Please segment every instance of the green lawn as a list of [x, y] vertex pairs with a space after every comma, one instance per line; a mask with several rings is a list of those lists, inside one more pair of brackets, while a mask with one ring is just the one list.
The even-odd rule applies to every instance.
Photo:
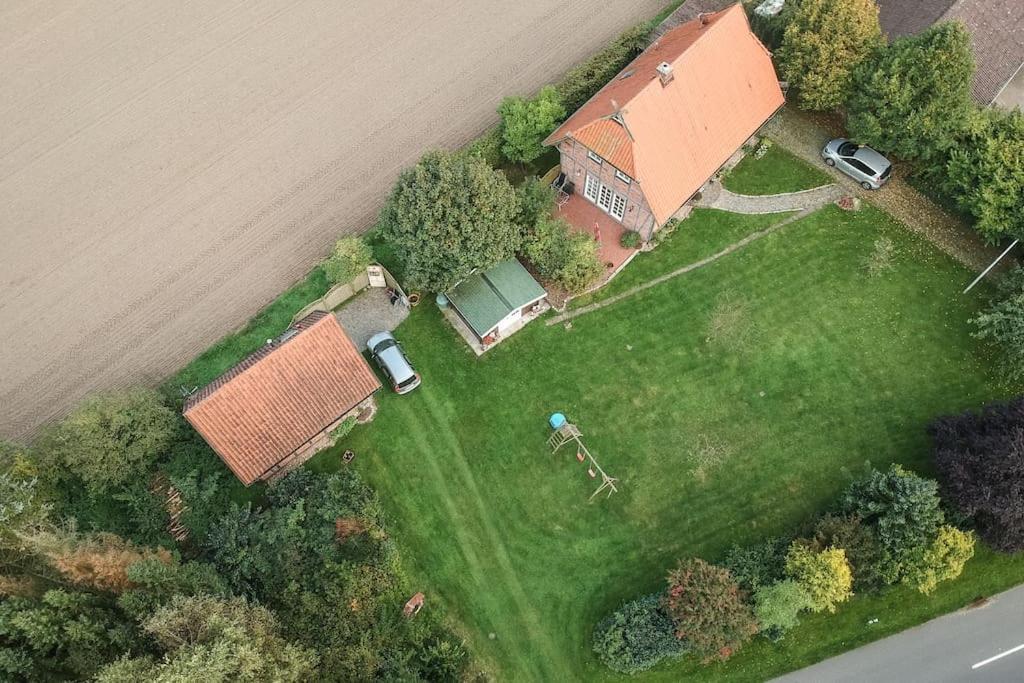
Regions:
[[[377, 488], [418, 590], [426, 592], [428, 605], [442, 605], [484, 666], [502, 680], [602, 680], [614, 677], [590, 654], [589, 639], [594, 622], [625, 600], [662, 587], [665, 572], [679, 557], [697, 555], [716, 561], [732, 542], [746, 543], [796, 528], [821, 511], [867, 459], [883, 467], [894, 460], [930, 474], [926, 425], [932, 417], [1006, 396], [1014, 387], [999, 387], [993, 365], [970, 336], [966, 321], [985, 293], [959, 294], [971, 274], [870, 207], [852, 214], [830, 206], [704, 268], [572, 321], [572, 329], [537, 322], [477, 360], [432, 305], [419, 306], [397, 333], [425, 381], [415, 393], [401, 397], [382, 392], [379, 416], [339, 445], [356, 451], [355, 465]], [[962, 577], [928, 597], [897, 589], [881, 598], [857, 598], [834, 616], [812, 616], [778, 645], [758, 639], [728, 663], [707, 669], [685, 658], [636, 679], [682, 681], [710, 677], [758, 680], [814, 661], [962, 605], [973, 598], [1024, 581], [1024, 563], [981, 552]], [[546, 448], [547, 416], [561, 410], [581, 426], [589, 447], [609, 473], [621, 479], [619, 495], [587, 503], [595, 484], [567, 448], [553, 457]], [[891, 237], [899, 248], [894, 271], [869, 279], [862, 265], [880, 234]], [[693, 261], [681, 240], [645, 266], [649, 272], [679, 266], [667, 254]], [[310, 465], [323, 470], [339, 466], [338, 448], [319, 455]], [[702, 442], [717, 445], [718, 461], [699, 461], [693, 452]], [[701, 219], [729, 231], [726, 218], [710, 212]]]
[[607, 285], [594, 292], [577, 297], [570, 301], [570, 308], [576, 308], [605, 299], [648, 281], [653, 277], [710, 256], [731, 244], [756, 231], [761, 230], [784, 220], [790, 214], [768, 214], [748, 215], [731, 213], [714, 209], [696, 208], [686, 220], [679, 223], [674, 233], [663, 238], [663, 242], [652, 251], [638, 254], [630, 264]]
[[776, 144], [772, 146], [762, 158], [758, 159], [751, 152], [737, 166], [724, 176], [722, 183], [725, 188], [735, 193], [750, 195], [762, 195], [792, 192], [814, 188], [831, 183], [831, 177], [821, 169], [813, 167]]

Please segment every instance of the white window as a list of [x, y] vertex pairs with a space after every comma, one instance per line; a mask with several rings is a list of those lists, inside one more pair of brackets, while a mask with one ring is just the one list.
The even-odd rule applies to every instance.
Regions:
[[598, 197], [598, 192], [600, 185], [599, 181], [595, 177], [588, 174], [586, 178], [584, 192], [585, 197], [592, 202], [596, 202]]
[[617, 219], [621, 221], [624, 215], [627, 203], [626, 199], [620, 195], [615, 194], [613, 198], [610, 214]]
[[614, 196], [615, 196], [612, 190], [607, 186], [602, 184], [600, 187], [597, 204], [601, 208], [607, 212], [611, 210], [612, 201]]
[[588, 151], [588, 158], [597, 163], [602, 164], [603, 162], [602, 158], [598, 155], [592, 151]]
[[616, 169], [615, 173], [615, 177], [627, 184], [631, 184], [631, 178], [620, 170]]

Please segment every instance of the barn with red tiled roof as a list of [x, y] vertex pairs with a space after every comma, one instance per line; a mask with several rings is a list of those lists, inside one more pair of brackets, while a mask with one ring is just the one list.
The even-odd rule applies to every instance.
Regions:
[[272, 341], [189, 398], [184, 405], [183, 415], [245, 485], [270, 478], [299, 464], [332, 441], [331, 431], [362, 408], [382, 384], [331, 313], [315, 312], [296, 323], [277, 339]]
[[[667, 31], [553, 132], [544, 143], [559, 148], [564, 179], [571, 191], [569, 202], [588, 202], [623, 229], [637, 230], [646, 240], [678, 210], [785, 102], [770, 55], [751, 30], [743, 6], [735, 4], [719, 12], [703, 15]], [[589, 214], [569, 206], [564, 213], [569, 216]], [[599, 231], [601, 220], [595, 220], [596, 229], [588, 225], [581, 228]]]

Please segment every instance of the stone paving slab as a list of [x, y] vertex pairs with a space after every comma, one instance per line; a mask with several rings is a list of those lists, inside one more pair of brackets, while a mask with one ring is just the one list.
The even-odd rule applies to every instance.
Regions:
[[726, 189], [718, 181], [712, 181], [708, 189], [697, 204], [699, 206], [719, 209], [735, 213], [748, 214], [760, 214], [783, 213], [821, 207], [836, 200], [846, 192], [843, 188], [835, 184], [831, 184], [797, 192], [769, 195], [743, 195], [734, 193]]

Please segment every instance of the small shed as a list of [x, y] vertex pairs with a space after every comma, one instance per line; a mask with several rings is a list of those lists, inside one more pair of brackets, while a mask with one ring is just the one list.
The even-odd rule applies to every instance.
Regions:
[[486, 344], [498, 338], [512, 333], [525, 323], [525, 319], [546, 295], [546, 291], [515, 258], [499, 263], [486, 271], [475, 273], [461, 282], [446, 294], [454, 310], [481, 342]]

